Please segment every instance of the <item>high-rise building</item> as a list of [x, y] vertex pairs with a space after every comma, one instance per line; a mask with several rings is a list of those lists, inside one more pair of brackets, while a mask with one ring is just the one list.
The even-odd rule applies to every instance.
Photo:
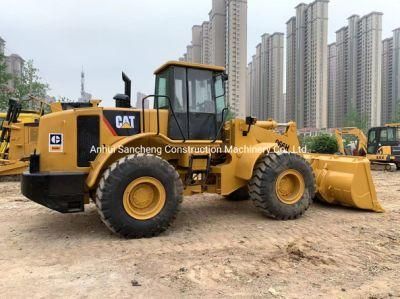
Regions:
[[381, 114], [382, 118], [381, 120], [382, 124], [396, 121], [399, 121], [400, 113], [400, 28], [393, 30], [393, 37], [382, 40], [382, 97]]
[[252, 82], [252, 62], [250, 62], [247, 67], [246, 72], [247, 70], [246, 81], [246, 113], [247, 115], [251, 115], [252, 107], [251, 109], [252, 90], [251, 86]]
[[[248, 94], [248, 101], [250, 101], [250, 114], [260, 119], [264, 119], [272, 118], [281, 122], [285, 120], [283, 96], [283, 77], [284, 33], [275, 33], [271, 35], [269, 34], [263, 34], [261, 43], [256, 46], [256, 53], [253, 57], [252, 63], [249, 65], [248, 76], [248, 85], [251, 90]], [[252, 67], [255, 70], [252, 72]]]
[[394, 105], [392, 109], [392, 118], [391, 120], [399, 121], [400, 115], [400, 28], [398, 28], [393, 31], [393, 65], [392, 70], [393, 68], [393, 93], [392, 98], [393, 96]]
[[337, 67], [336, 68], [337, 75], [336, 86], [336, 125], [340, 127], [346, 125], [346, 119], [354, 111], [360, 116], [361, 121], [368, 127], [381, 125], [381, 104], [382, 44], [381, 40], [382, 32], [382, 13], [377, 12], [373, 12], [360, 18], [357, 14], [348, 18], [348, 26], [343, 27], [336, 32]]
[[192, 45], [188, 45], [187, 48], [186, 57], [186, 61], [191, 62], [193, 62], [193, 47]]
[[201, 51], [201, 63], [206, 64], [211, 64], [211, 47], [210, 28], [210, 22], [206, 21], [202, 23], [202, 32]]
[[391, 121], [393, 111], [395, 111], [394, 107], [395, 102], [393, 100], [393, 51], [393, 38], [387, 38], [382, 41], [382, 96], [381, 119], [382, 123], [387, 123]]
[[226, 53], [225, 49], [226, 43], [226, 5], [225, 0], [212, 0], [212, 9], [210, 13], [211, 32], [211, 64], [221, 66], [225, 66], [225, 57]]
[[230, 105], [231, 109], [235, 116], [243, 118], [246, 116], [246, 77], [247, 55], [247, 0], [226, 0], [226, 45], [225, 49], [226, 53], [226, 60], [225, 65], [226, 71], [229, 76], [227, 91], [227, 98]]
[[336, 90], [337, 74], [336, 70], [337, 64], [337, 58], [336, 43], [331, 43], [333, 44], [328, 45], [328, 128], [336, 128], [337, 126], [336, 119], [337, 121], [336, 110], [335, 104], [336, 106]]
[[191, 44], [192, 48], [192, 62], [197, 63], [201, 63], [202, 57], [202, 47], [201, 49], [202, 41], [202, 26], [196, 25], [195, 24], [192, 28], [192, 40]]
[[297, 18], [293, 17], [286, 22], [287, 29], [286, 40], [286, 95], [286, 121], [294, 121], [296, 118], [296, 71], [295, 73], [296, 67], [296, 19]]
[[288, 76], [287, 81], [287, 117], [290, 119], [294, 117], [297, 123], [300, 128], [327, 128], [327, 46], [328, 6], [329, 0], [316, 0], [308, 5], [303, 3], [299, 4], [296, 8], [296, 16], [291, 18], [287, 23], [287, 72]]

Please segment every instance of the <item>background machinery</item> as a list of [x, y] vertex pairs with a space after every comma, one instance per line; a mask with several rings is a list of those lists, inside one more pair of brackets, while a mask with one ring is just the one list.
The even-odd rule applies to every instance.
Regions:
[[0, 126], [0, 176], [4, 176], [21, 174], [27, 167], [30, 155], [36, 147], [39, 119], [44, 112], [43, 104], [39, 110], [35, 111], [22, 110], [22, 102], [14, 99], [10, 99], [9, 104], [8, 111], [0, 115], [2, 119]]
[[[370, 160], [372, 169], [377, 170], [396, 171], [396, 169], [400, 168], [400, 124], [389, 124], [382, 127], [373, 127], [368, 132], [368, 139], [360, 128], [349, 128], [337, 129], [335, 132], [336, 138], [338, 142], [340, 153], [344, 155], [361, 156], [365, 156]], [[353, 148], [351, 145], [345, 146], [345, 139], [353, 139]]]
[[[184, 195], [206, 192], [229, 196], [240, 191], [247, 194], [262, 213], [269, 217], [284, 220], [298, 218], [308, 209], [315, 195], [327, 202], [381, 212], [382, 208], [377, 200], [368, 162], [365, 158], [300, 153], [295, 123], [279, 124], [273, 121], [259, 121], [252, 117], [227, 120], [228, 111], [225, 100], [225, 82], [227, 78], [222, 67], [172, 61], [165, 64], [155, 71], [156, 79], [155, 95], [143, 98], [142, 109], [132, 109], [130, 103], [130, 79], [124, 73], [125, 94], [115, 95], [116, 107], [105, 108], [94, 105], [49, 114], [42, 117], [39, 126], [39, 136], [36, 152], [31, 156], [29, 171], [23, 174], [21, 188], [26, 197], [51, 209], [64, 213], [82, 212], [91, 199], [95, 202], [102, 221], [115, 233], [125, 237], [134, 238], [155, 236], [167, 229], [176, 216]], [[155, 109], [144, 109], [144, 102], [153, 96]], [[278, 126], [285, 130], [277, 131]]]

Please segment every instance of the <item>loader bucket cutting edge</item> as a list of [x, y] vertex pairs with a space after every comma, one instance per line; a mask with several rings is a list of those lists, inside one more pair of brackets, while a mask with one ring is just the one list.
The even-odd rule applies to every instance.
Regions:
[[377, 212], [385, 212], [378, 201], [370, 169], [370, 163], [367, 158], [361, 157], [349, 157], [333, 155], [311, 154], [304, 154], [303, 156], [311, 165], [314, 171], [317, 187], [317, 196], [322, 200], [328, 203], [341, 205], [366, 210], [371, 210]]

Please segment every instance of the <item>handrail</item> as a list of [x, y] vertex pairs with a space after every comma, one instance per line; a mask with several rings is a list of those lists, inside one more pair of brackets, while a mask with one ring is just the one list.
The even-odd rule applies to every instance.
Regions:
[[222, 119], [221, 124], [218, 130], [214, 140], [213, 139], [212, 143], [215, 143], [219, 136], [220, 136], [222, 129], [225, 124], [225, 112], [229, 109], [226, 107], [221, 111], [222, 117]]
[[142, 110], [143, 130], [144, 133], [145, 129], [145, 115], [144, 110], [145, 112], [144, 105], [144, 101], [148, 99], [149, 98], [154, 98], [155, 100], [156, 107], [157, 113], [157, 134], [158, 136], [160, 132], [159, 121], [159, 106], [158, 99], [159, 97], [167, 99], [169, 104], [170, 110], [177, 124], [179, 130], [182, 136], [183, 143], [184, 141], [185, 143], [186, 139], [181, 128], [177, 119], [170, 100], [169, 96], [163, 95], [148, 95], [142, 99]]

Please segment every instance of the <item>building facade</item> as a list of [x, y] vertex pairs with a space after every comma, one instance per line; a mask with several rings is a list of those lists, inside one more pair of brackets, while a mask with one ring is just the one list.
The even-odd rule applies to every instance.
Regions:
[[386, 123], [390, 122], [393, 118], [393, 112], [396, 111], [395, 106], [395, 101], [393, 101], [393, 55], [394, 51], [393, 46], [393, 38], [387, 38], [382, 41], [382, 95], [381, 119], [382, 123]]
[[202, 26], [196, 25], [195, 24], [192, 28], [192, 40], [191, 44], [192, 48], [192, 62], [197, 63], [201, 63], [202, 59]]
[[393, 30], [393, 37], [382, 40], [382, 91], [381, 120], [382, 124], [400, 121], [400, 28]]
[[291, 18], [287, 23], [287, 89], [286, 93], [287, 103], [287, 118], [296, 120], [299, 128], [327, 128], [327, 64], [328, 6], [329, 0], [316, 0], [309, 4], [300, 3], [296, 8], [296, 16]]
[[248, 66], [248, 86], [251, 90], [248, 93], [248, 100], [250, 103], [250, 113], [251, 115], [264, 120], [272, 118], [280, 122], [285, 122], [285, 113], [283, 93], [284, 61], [284, 33], [275, 33], [271, 35], [269, 34], [263, 34], [261, 43], [256, 46], [256, 53], [253, 57], [252, 61]]
[[362, 122], [366, 127], [377, 126], [381, 124], [381, 106], [382, 46], [382, 13], [377, 12], [373, 12], [362, 17], [355, 15], [348, 18], [348, 26], [343, 27], [336, 32], [337, 62], [336, 99], [336, 112], [337, 126], [341, 127], [346, 125], [348, 116], [355, 112], [359, 115]]
[[242, 118], [246, 118], [246, 77], [247, 55], [247, 0], [226, 0], [226, 34], [225, 55], [226, 59], [225, 64], [226, 71], [229, 77], [226, 95], [232, 113], [236, 116]]
[[206, 21], [202, 23], [202, 29], [201, 34], [202, 32], [201, 39], [201, 63], [206, 64], [211, 64], [211, 49], [210, 26], [210, 22]]
[[336, 70], [337, 62], [337, 54], [336, 43], [328, 44], [328, 128], [336, 128], [337, 126], [336, 103], [336, 90], [337, 74]]

